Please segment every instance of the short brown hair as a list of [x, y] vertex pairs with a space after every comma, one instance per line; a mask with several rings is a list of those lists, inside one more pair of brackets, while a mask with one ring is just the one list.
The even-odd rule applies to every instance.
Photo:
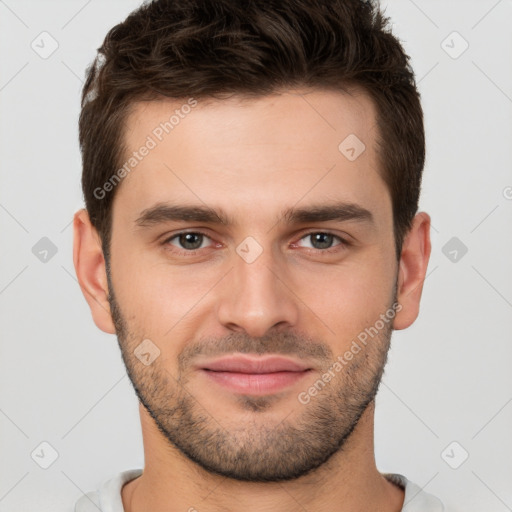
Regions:
[[95, 191], [111, 178], [121, 165], [123, 154], [123, 128], [131, 106], [137, 101], [162, 98], [219, 98], [227, 94], [261, 96], [283, 89], [301, 87], [340, 90], [356, 88], [368, 93], [376, 106], [378, 134], [378, 151], [381, 175], [389, 189], [392, 201], [396, 254], [399, 259], [403, 240], [417, 211], [425, 154], [425, 140], [422, 109], [409, 59], [398, 40], [388, 29], [388, 20], [375, 2], [358, 0], [158, 0], [146, 3], [109, 31], [94, 61], [87, 71], [79, 123], [79, 137], [83, 163], [82, 185], [87, 209], [92, 223], [101, 238], [103, 250], [108, 259], [112, 222], [112, 204], [116, 188], [99, 199]]

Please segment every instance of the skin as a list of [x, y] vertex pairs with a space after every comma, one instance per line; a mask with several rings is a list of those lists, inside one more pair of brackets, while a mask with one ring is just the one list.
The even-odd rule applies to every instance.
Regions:
[[[110, 298], [106, 267], [99, 238], [84, 209], [76, 212], [74, 222], [74, 261], [79, 283], [99, 329], [117, 335], [127, 368], [140, 396], [146, 398], [164, 427], [188, 425], [189, 442], [199, 450], [203, 445], [176, 408], [173, 416], [167, 408], [188, 402], [191, 408], [190, 418], [199, 419], [209, 438], [222, 439], [228, 454], [243, 447], [249, 455], [270, 440], [267, 450], [271, 465], [284, 460], [283, 471], [305, 460], [294, 453], [311, 443], [308, 453], [328, 444], [327, 433], [354, 427], [327, 460], [299, 476], [267, 482], [242, 480], [216, 473], [191, 460], [164, 435], [145, 406], [140, 405], [145, 461], [144, 475], [125, 485], [121, 494], [126, 511], [264, 511], [317, 510], [398, 512], [402, 508], [404, 492], [380, 475], [374, 459], [374, 400], [363, 405], [359, 415], [346, 411], [372, 394], [371, 379], [379, 384], [392, 329], [384, 329], [307, 405], [298, 402], [297, 395], [314, 384], [337, 356], [346, 353], [352, 341], [396, 301], [402, 306], [392, 321], [393, 329], [405, 329], [416, 320], [430, 253], [430, 216], [418, 212], [403, 245], [400, 261], [395, 258], [391, 198], [378, 170], [375, 109], [370, 99], [361, 92], [344, 93], [320, 90], [290, 90], [260, 98], [201, 101], [133, 170], [118, 187], [114, 201], [110, 270]], [[241, 395], [211, 382], [194, 366], [208, 350], [226, 349], [270, 354], [278, 351], [306, 362], [313, 370], [296, 383], [277, 393], [257, 397]], [[223, 210], [237, 222], [232, 225], [178, 221], [169, 221], [142, 227], [135, 222], [142, 212], [160, 202], [205, 206]], [[282, 210], [342, 201], [356, 204], [372, 212], [374, 223], [353, 220], [285, 224]], [[125, 139], [129, 153], [140, 147], [155, 128], [183, 103], [165, 100], [137, 104], [127, 121]], [[183, 230], [206, 233], [202, 248], [191, 256], [177, 239], [162, 243]], [[356, 134], [367, 148], [355, 161], [349, 161], [337, 147], [350, 134]], [[151, 366], [141, 365], [132, 352], [146, 338], [161, 351]], [[249, 236], [257, 241], [263, 252], [250, 264], [235, 249]], [[328, 232], [351, 242], [346, 246], [334, 237], [330, 254], [312, 245], [311, 234]], [[281, 454], [277, 433], [289, 433], [299, 426], [306, 428], [302, 438]], [[327, 426], [317, 423], [322, 406], [331, 412]], [[258, 471], [259, 457], [246, 470]], [[228, 464], [227, 457], [218, 457], [217, 465]], [[202, 456], [215, 460], [212, 448]], [[195, 357], [183, 358], [193, 348], [197, 350]], [[183, 427], [174, 433], [184, 439]], [[313, 425], [318, 435], [308, 434]]]

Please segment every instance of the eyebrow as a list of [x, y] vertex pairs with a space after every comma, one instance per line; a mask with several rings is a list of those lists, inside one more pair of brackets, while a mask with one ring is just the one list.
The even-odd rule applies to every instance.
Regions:
[[[215, 210], [206, 206], [196, 205], [177, 205], [166, 203], [159, 203], [151, 207], [143, 210], [135, 222], [137, 226], [144, 227], [152, 226], [171, 221], [198, 222], [228, 226], [236, 224], [235, 219], [227, 214], [222, 210]], [[373, 214], [367, 209], [354, 203], [338, 202], [340, 203], [316, 205], [300, 208], [289, 208], [283, 211], [280, 217], [284, 223], [292, 225], [313, 222], [340, 221], [353, 221], [374, 224], [375, 220]]]

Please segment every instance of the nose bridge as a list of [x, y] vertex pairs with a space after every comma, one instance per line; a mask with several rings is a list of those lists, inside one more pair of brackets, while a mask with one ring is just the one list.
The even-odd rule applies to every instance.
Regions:
[[262, 336], [270, 329], [279, 324], [296, 324], [298, 314], [297, 305], [292, 294], [278, 276], [285, 273], [281, 271], [284, 263], [280, 257], [274, 254], [271, 247], [264, 247], [253, 238], [249, 237], [237, 246], [233, 259], [233, 269], [228, 275], [228, 280], [224, 283], [222, 294], [219, 298], [218, 311], [219, 322], [230, 329], [239, 330], [244, 330], [250, 335], [256, 337]]

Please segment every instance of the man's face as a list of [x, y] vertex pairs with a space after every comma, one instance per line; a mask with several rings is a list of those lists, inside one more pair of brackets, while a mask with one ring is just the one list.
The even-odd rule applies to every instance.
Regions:
[[[377, 322], [394, 305], [398, 266], [395, 258], [391, 199], [377, 164], [375, 111], [368, 97], [315, 90], [303, 96], [292, 92], [243, 101], [237, 97], [181, 108], [187, 102], [167, 101], [139, 103], [126, 122], [126, 160], [143, 145], [152, 147], [118, 187], [113, 207], [110, 271], [110, 304], [123, 357], [138, 396], [165, 437], [184, 454], [207, 470], [237, 479], [266, 481], [296, 478], [321, 465], [342, 447], [377, 391], [389, 346], [393, 321]], [[223, 218], [185, 215], [174, 207], [208, 209]], [[179, 120], [167, 134], [161, 127], [177, 109]], [[326, 217], [319, 209], [338, 205], [341, 215]], [[374, 329], [363, 346], [357, 337], [368, 328]], [[298, 209], [309, 213], [292, 215]]]

